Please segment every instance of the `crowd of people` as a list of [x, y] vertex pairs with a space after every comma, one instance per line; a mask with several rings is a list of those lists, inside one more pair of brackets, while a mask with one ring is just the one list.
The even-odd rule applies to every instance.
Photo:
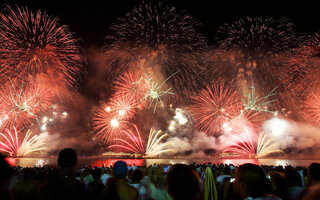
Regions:
[[84, 199], [95, 200], [184, 200], [215, 200], [220, 199], [225, 200], [229, 199], [264, 200], [299, 200], [320, 199], [320, 163], [313, 163], [308, 167], [278, 166], [256, 165], [247, 163], [237, 166], [230, 164], [215, 164], [211, 163], [201, 164], [194, 163], [190, 165], [182, 164], [169, 165], [129, 166], [123, 161], [118, 161], [112, 166], [77, 167], [77, 154], [73, 149], [65, 148], [58, 155], [58, 166], [30, 167], [9, 166], [4, 157], [0, 153], [0, 200], [7, 200], [80, 200]]

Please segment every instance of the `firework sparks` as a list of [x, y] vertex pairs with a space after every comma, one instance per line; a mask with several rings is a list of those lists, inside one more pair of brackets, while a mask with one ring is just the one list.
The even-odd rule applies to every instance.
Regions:
[[[280, 93], [286, 89], [282, 87], [283, 81], [283, 77], [278, 72], [284, 69], [286, 62], [295, 48], [299, 48], [301, 44], [301, 38], [293, 30], [293, 24], [286, 18], [282, 18], [278, 19], [270, 18], [256, 17], [252, 18], [248, 17], [248, 18], [239, 20], [220, 29], [222, 36], [228, 37], [221, 42], [220, 48], [224, 50], [237, 52], [235, 53], [243, 55], [237, 62], [241, 63], [239, 66], [245, 74], [244, 75], [247, 81], [254, 82], [259, 84], [259, 91], [262, 93], [272, 90], [275, 86], [279, 86]], [[286, 103], [286, 99], [282, 99], [276, 103], [278, 107], [282, 107]]]
[[251, 93], [248, 94], [248, 97], [247, 102], [246, 102], [243, 104], [245, 112], [246, 111], [251, 110], [261, 112], [259, 111], [266, 112], [270, 112], [272, 111], [268, 111], [268, 105], [273, 102], [277, 100], [275, 99], [270, 99], [268, 98], [275, 96], [277, 93], [274, 91], [278, 88], [277, 87], [275, 88], [271, 91], [265, 96], [260, 98], [256, 95], [255, 90], [255, 88], [252, 84], [251, 89]]
[[114, 89], [119, 96], [129, 96], [133, 99], [134, 99], [138, 105], [145, 95], [147, 90], [145, 80], [141, 74], [136, 72], [131, 71], [125, 73], [117, 79], [114, 83], [115, 84]]
[[[113, 69], [111, 71], [115, 73], [119, 73], [119, 67], [124, 71], [129, 67], [136, 66], [134, 61], [142, 57], [146, 58], [146, 61], [152, 63], [153, 68], [157, 67], [156, 71], [161, 71], [165, 78], [178, 71], [178, 75], [169, 80], [169, 84], [177, 91], [183, 93], [184, 90], [198, 90], [200, 82], [202, 85], [202, 79], [199, 78], [204, 68], [202, 63], [205, 59], [204, 52], [207, 46], [205, 38], [195, 30], [199, 25], [192, 17], [184, 12], [178, 12], [175, 8], [167, 6], [162, 3], [154, 4], [143, 3], [139, 7], [135, 8], [130, 12], [126, 14], [124, 18], [119, 18], [117, 23], [111, 26], [111, 33], [107, 37], [107, 41], [112, 44], [111, 49], [109, 44], [104, 54], [108, 63], [108, 68]], [[184, 80], [190, 80], [187, 82]]]
[[127, 121], [123, 119], [123, 115], [119, 115], [119, 113], [118, 112], [114, 112], [110, 111], [112, 110], [109, 104], [105, 103], [101, 105], [100, 105], [96, 112], [94, 113], [93, 120], [93, 129], [96, 135], [100, 138], [106, 143], [108, 143], [112, 142], [114, 138], [118, 138], [122, 136], [122, 131], [127, 127], [128, 121]]
[[252, 61], [258, 61], [262, 59], [265, 61], [267, 58], [279, 56], [278, 55], [283, 52], [287, 52], [291, 49], [299, 46], [299, 41], [297, 35], [293, 30], [293, 24], [287, 18], [283, 18], [277, 19], [271, 18], [255, 17], [253, 18], [247, 17], [247, 19], [241, 19], [237, 21], [230, 25], [228, 24], [224, 27], [220, 28], [219, 32], [228, 37], [221, 43], [221, 48], [228, 50], [233, 49], [238, 51], [242, 53]]
[[236, 130], [231, 134], [231, 138], [234, 139], [230, 142], [230, 146], [229, 146], [222, 152], [234, 152], [251, 156], [251, 155], [255, 154], [255, 150], [251, 137], [252, 133], [249, 131], [247, 127], [243, 127], [240, 129]]
[[124, 139], [118, 138], [114, 138], [114, 141], [117, 142], [124, 143], [122, 144], [114, 144], [109, 146], [109, 148], [114, 148], [116, 147], [128, 150], [134, 153], [139, 154], [143, 154], [145, 153], [145, 149], [142, 141], [140, 133], [136, 125], [132, 126], [134, 127], [135, 132], [134, 132], [130, 130], [125, 130], [123, 131], [124, 135], [126, 135], [129, 140], [129, 142]]
[[142, 139], [141, 140], [141, 135], [136, 125], [134, 125], [134, 131], [128, 130], [122, 132], [127, 136], [128, 141], [124, 139], [119, 138], [115, 138], [114, 140], [115, 142], [119, 142], [119, 144], [114, 144], [109, 146], [109, 148], [119, 148], [124, 149], [137, 154], [143, 154], [150, 157], [151, 156], [157, 156], [163, 153], [174, 152], [176, 152], [176, 150], [172, 148], [172, 143], [167, 141], [163, 143], [162, 140], [168, 136], [168, 134], [162, 132], [161, 130], [157, 131], [150, 129], [147, 145], [145, 146]]
[[305, 118], [316, 126], [320, 126], [320, 90], [318, 89], [310, 93], [305, 101], [304, 106]]
[[211, 87], [207, 86], [206, 89], [202, 90], [197, 96], [192, 98], [192, 104], [189, 108], [192, 116], [196, 123], [196, 127], [201, 131], [203, 131], [210, 135], [215, 135], [217, 136], [221, 134], [223, 130], [223, 124], [233, 118], [239, 115], [241, 105], [241, 101], [236, 91], [223, 84], [215, 83]]
[[158, 103], [162, 103], [162, 96], [167, 95], [175, 95], [173, 94], [175, 93], [171, 92], [171, 88], [166, 89], [168, 90], [163, 90], [163, 88], [162, 88], [167, 81], [176, 74], [178, 73], [176, 72], [168, 77], [160, 84], [150, 79], [146, 80], [147, 84], [147, 85], [151, 85], [148, 87], [149, 89], [146, 93], [144, 98], [142, 99], [148, 99], [150, 103], [149, 102], [148, 110], [154, 104], [152, 103], [156, 104], [154, 106], [153, 112], [155, 113]]
[[67, 92], [66, 88], [72, 89], [78, 86], [77, 79], [83, 70], [83, 65], [85, 60], [81, 49], [76, 44], [77, 40], [73, 39], [71, 33], [66, 26], [60, 26], [58, 18], [52, 18], [40, 10], [34, 13], [25, 8], [18, 7], [14, 8], [7, 6], [0, 15], [0, 53], [2, 56], [0, 63], [1, 69], [0, 71], [2, 84], [10, 79], [14, 80], [18, 83], [27, 82], [30, 76], [37, 79], [45, 79], [44, 83], [49, 86], [66, 86], [59, 89], [53, 88], [53, 92], [57, 92], [59, 96], [65, 95], [61, 92]]
[[36, 135], [32, 136], [32, 131], [28, 130], [24, 137], [22, 142], [20, 144], [19, 141], [18, 133], [15, 127], [13, 127], [14, 131], [14, 135], [7, 129], [6, 128], [6, 133], [0, 133], [1, 138], [0, 143], [0, 151], [8, 153], [11, 155], [24, 156], [37, 152], [45, 151], [48, 149], [46, 145], [45, 138], [41, 135]]
[[135, 113], [135, 108], [136, 110], [137, 105], [135, 101], [132, 97], [127, 95], [123, 96], [119, 95], [114, 95], [116, 96], [113, 96], [108, 104], [105, 108], [105, 111], [108, 112], [112, 113], [119, 119], [127, 120], [133, 117]]
[[39, 125], [38, 116], [45, 111], [51, 105], [52, 97], [51, 93], [47, 90], [42, 87], [31, 85], [16, 87], [12, 84], [3, 87], [0, 94], [2, 101], [0, 104], [0, 111], [2, 118], [2, 124], [1, 128], [9, 127], [15, 126], [21, 128], [26, 127], [26, 128], [34, 122], [34, 119]]
[[275, 142], [273, 138], [268, 137], [264, 132], [261, 132], [259, 135], [257, 145], [256, 156], [254, 157], [258, 158], [265, 157], [273, 153], [284, 153], [283, 151], [279, 149], [279, 144]]
[[159, 155], [163, 153], [167, 153], [171, 152], [172, 153], [177, 151], [173, 148], [172, 148], [174, 144], [173, 144], [169, 141], [162, 143], [161, 142], [164, 138], [168, 137], [168, 133], [164, 133], [160, 130], [156, 131], [152, 129], [150, 129], [149, 138], [148, 136], [148, 141], [146, 149], [146, 155], [149, 156], [155, 156]]

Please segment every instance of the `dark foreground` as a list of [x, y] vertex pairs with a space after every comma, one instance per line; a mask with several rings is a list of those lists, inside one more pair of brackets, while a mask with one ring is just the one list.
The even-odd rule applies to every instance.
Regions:
[[[162, 164], [153, 158], [151, 162], [141, 159], [130, 159], [117, 163], [118, 159], [109, 159], [92, 162], [88, 162], [84, 165], [80, 165], [84, 158], [73, 158], [69, 155], [58, 158], [50, 158], [56, 161], [48, 164], [44, 160], [41, 165], [30, 167], [15, 166], [11, 168], [7, 162], [1, 155], [0, 172], [0, 199], [21, 199], [25, 200], [42, 199], [95, 199], [99, 200], [108, 199], [172, 199], [176, 200], [181, 199], [268, 199], [319, 199], [320, 189], [320, 164], [315, 163], [306, 165], [290, 165], [290, 163], [280, 163], [276, 165], [269, 165], [261, 164], [242, 159], [243, 162], [236, 163], [234, 159], [228, 159], [223, 162], [191, 162], [191, 160], [182, 165], [183, 160], [173, 160], [177, 162]], [[10, 162], [14, 158], [6, 159]], [[243, 164], [248, 162], [254, 164]]]

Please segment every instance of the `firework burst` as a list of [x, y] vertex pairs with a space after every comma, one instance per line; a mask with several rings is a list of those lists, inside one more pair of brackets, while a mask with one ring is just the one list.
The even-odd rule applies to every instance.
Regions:
[[193, 97], [192, 104], [189, 108], [192, 116], [196, 123], [196, 127], [201, 131], [203, 131], [208, 134], [217, 136], [222, 134], [223, 124], [236, 117], [240, 114], [241, 101], [236, 91], [233, 90], [224, 84], [216, 82], [211, 86], [213, 87], [208, 86], [200, 92], [197, 96]]
[[297, 35], [293, 30], [293, 24], [286, 18], [282, 18], [278, 19], [270, 18], [256, 17], [252, 18], [248, 17], [245, 19], [241, 19], [238, 21], [236, 21], [232, 24], [228, 24], [224, 27], [220, 28], [219, 32], [228, 37], [224, 40], [223, 40], [220, 46], [222, 49], [231, 50], [235, 50], [243, 54], [251, 61], [255, 61], [259, 62], [261, 60], [266, 61], [268, 58], [277, 56], [281, 53], [286, 52], [290, 50], [299, 46], [299, 41]]
[[[77, 40], [73, 39], [72, 35], [66, 26], [60, 26], [58, 18], [49, 17], [46, 13], [39, 10], [35, 13], [25, 8], [18, 7], [14, 8], [7, 6], [0, 15], [0, 53], [1, 57], [0, 64], [1, 68], [0, 73], [0, 78], [2, 83], [6, 82], [10, 79], [20, 83], [29, 81], [30, 77], [38, 79], [46, 79], [41, 83], [47, 83], [48, 86], [62, 85], [67, 87], [68, 89], [72, 89], [78, 86], [77, 80], [83, 71], [83, 65], [85, 60], [81, 49], [76, 44]], [[64, 96], [63, 92], [69, 92], [65, 90], [53, 89], [60, 96]]]
[[11, 155], [24, 156], [29, 155], [36, 152], [46, 151], [48, 149], [46, 145], [47, 145], [45, 138], [41, 135], [36, 135], [32, 136], [32, 131], [28, 130], [24, 137], [22, 142], [20, 144], [19, 141], [19, 135], [15, 127], [13, 127], [14, 130], [14, 134], [6, 128], [6, 133], [0, 133], [1, 138], [0, 141], [0, 151], [7, 153]]
[[137, 72], [130, 71], [125, 73], [117, 79], [114, 83], [114, 91], [115, 89], [117, 95], [122, 96], [128, 96], [133, 99], [138, 105], [144, 97], [147, 91], [145, 80], [142, 74], [141, 74]]
[[127, 120], [132, 118], [134, 116], [137, 105], [135, 101], [131, 96], [125, 95], [126, 96], [118, 95], [114, 95], [110, 100], [108, 104], [105, 108], [106, 111], [111, 113], [119, 119], [123, 120]]
[[162, 97], [165, 95], [175, 95], [173, 94], [175, 93], [171, 92], [171, 88], [166, 89], [166, 90], [162, 88], [164, 87], [166, 82], [176, 74], [177, 72], [168, 77], [160, 84], [154, 81], [150, 78], [146, 80], [147, 88], [149, 89], [146, 93], [144, 98], [142, 99], [147, 99], [149, 100], [149, 104], [148, 109], [150, 109], [154, 102], [154, 107], [153, 112], [155, 113], [158, 103], [162, 103]]
[[275, 142], [273, 138], [268, 137], [264, 132], [261, 132], [259, 135], [257, 145], [256, 156], [254, 157], [258, 158], [265, 157], [273, 153], [284, 153], [283, 151], [279, 149], [279, 144]]
[[141, 138], [141, 135], [136, 125], [133, 125], [135, 132], [134, 132], [130, 130], [124, 130], [123, 133], [129, 140], [129, 142], [124, 139], [118, 138], [114, 138], [114, 141], [122, 143], [123, 144], [114, 144], [109, 146], [109, 148], [114, 148], [116, 147], [127, 150], [134, 153], [139, 154], [143, 154], [145, 153], [145, 149]]
[[[199, 25], [192, 17], [184, 12], [178, 12], [175, 8], [167, 6], [162, 3], [154, 4], [143, 2], [139, 7], [135, 8], [124, 17], [118, 19], [117, 23], [111, 26], [111, 34], [107, 36], [107, 43], [112, 44], [107, 46], [104, 54], [105, 58], [108, 62], [108, 68], [117, 70], [108, 70], [118, 72], [120, 67], [123, 71], [132, 66], [137, 67], [135, 61], [140, 59], [145, 61], [150, 64], [154, 71], [160, 71], [165, 78], [178, 71], [178, 75], [169, 80], [170, 85], [177, 91], [183, 93], [184, 90], [198, 90], [200, 82], [202, 84], [201, 74], [204, 67], [204, 51], [207, 46], [205, 38], [195, 30]], [[190, 80], [187, 82], [184, 80]]]
[[127, 140], [119, 138], [115, 138], [114, 141], [119, 143], [111, 145], [110, 144], [109, 148], [117, 148], [124, 149], [137, 154], [142, 154], [150, 157], [151, 156], [157, 156], [163, 153], [174, 152], [176, 152], [176, 150], [172, 148], [173, 143], [166, 141], [168, 142], [162, 142], [164, 138], [168, 137], [168, 134], [162, 132], [161, 130], [157, 131], [150, 129], [150, 133], [149, 133], [147, 145], [145, 146], [142, 139], [141, 140], [141, 135], [136, 125], [134, 125], [134, 131], [128, 130], [122, 132], [127, 136]]
[[93, 129], [97, 137], [101, 138], [105, 143], [108, 143], [112, 142], [114, 138], [118, 138], [122, 136], [122, 131], [125, 130], [129, 122], [123, 119], [123, 115], [119, 115], [119, 112], [116, 112], [112, 111], [112, 109], [109, 104], [105, 103], [102, 103], [98, 108], [94, 114], [93, 119]]
[[305, 116], [306, 120], [312, 123], [317, 126], [320, 126], [320, 90], [318, 89], [310, 93], [305, 101], [304, 108]]
[[230, 135], [232, 139], [229, 146], [222, 152], [235, 152], [241, 154], [249, 155], [250, 156], [255, 154], [255, 150], [252, 139], [251, 140], [252, 135], [251, 131], [246, 127], [242, 127], [241, 129], [236, 130]]
[[[283, 86], [283, 78], [280, 73], [284, 68], [293, 52], [293, 50], [300, 47], [302, 37], [298, 36], [293, 30], [293, 24], [286, 18], [274, 19], [276, 18], [250, 17], [245, 18], [221, 28], [219, 32], [227, 37], [221, 41], [220, 48], [229, 51], [233, 51], [237, 54], [243, 55], [238, 62], [242, 63], [238, 66], [243, 70], [245, 80], [251, 83], [251, 82], [258, 83], [261, 94], [264, 94], [279, 85], [278, 91], [282, 92], [287, 90]], [[286, 99], [280, 99], [276, 103], [278, 108], [282, 108], [286, 103]]]
[[15, 126], [21, 128], [25, 127], [26, 128], [36, 122], [39, 124], [38, 120], [38, 116], [44, 112], [48, 109], [52, 102], [52, 96], [50, 92], [42, 87], [33, 85], [23, 85], [16, 87], [12, 84], [3, 86], [0, 95], [2, 100], [0, 104], [0, 115], [3, 117], [1, 129], [2, 128]]

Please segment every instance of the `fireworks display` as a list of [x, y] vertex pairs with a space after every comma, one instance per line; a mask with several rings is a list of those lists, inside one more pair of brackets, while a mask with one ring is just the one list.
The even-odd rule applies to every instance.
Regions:
[[[199, 90], [200, 84], [204, 81], [200, 79], [204, 66], [205, 48], [207, 47], [206, 38], [196, 31], [199, 25], [193, 18], [184, 11], [180, 12], [173, 7], [168, 6], [162, 3], [155, 4], [142, 2], [140, 6], [135, 8], [123, 17], [118, 19], [117, 23], [111, 26], [111, 34], [107, 36], [107, 43], [111, 44], [106, 49], [104, 53], [108, 68], [113, 70], [107, 70], [111, 74], [119, 73], [119, 66], [123, 71], [130, 67], [138, 68], [137, 63], [132, 60], [144, 61], [146, 65], [150, 64], [144, 68], [149, 67], [154, 71], [162, 72], [164, 77], [168, 77], [174, 73], [179, 72], [178, 74], [168, 81], [170, 86], [181, 94], [186, 90]], [[190, 80], [187, 82], [184, 80]]]
[[14, 131], [14, 133], [7, 129], [5, 133], [0, 133], [1, 138], [0, 141], [0, 152], [3, 152], [8, 153], [11, 155], [21, 156], [25, 156], [36, 152], [42, 152], [47, 150], [48, 149], [46, 141], [44, 137], [40, 135], [36, 135], [32, 136], [32, 133], [29, 129], [23, 138], [23, 141], [19, 141], [21, 140], [19, 136], [21, 134], [15, 129], [17, 128], [13, 127]]
[[269, 154], [276, 153], [284, 153], [283, 151], [279, 149], [279, 144], [275, 142], [273, 138], [268, 137], [264, 132], [261, 132], [259, 135], [257, 144], [256, 153], [256, 158], [259, 158], [268, 156]]
[[317, 126], [320, 126], [320, 90], [318, 89], [315, 91], [310, 93], [305, 102], [304, 110], [307, 120]]
[[77, 40], [73, 39], [72, 35], [66, 26], [59, 25], [59, 18], [54, 18], [39, 10], [35, 13], [26, 8], [18, 7], [14, 8], [7, 6], [0, 15], [0, 52], [1, 56], [0, 63], [0, 74], [1, 84], [11, 79], [17, 82], [24, 83], [32, 79], [41, 79], [49, 85], [56, 87], [60, 85], [66, 86], [53, 91], [64, 97], [63, 93], [78, 86], [78, 79], [83, 70], [82, 66], [85, 60], [82, 55], [80, 47], [76, 45]]
[[46, 89], [40, 86], [28, 85], [21, 85], [16, 87], [12, 84], [6, 85], [0, 90], [0, 95], [2, 100], [0, 104], [0, 114], [2, 118], [1, 129], [10, 127], [15, 126], [19, 128], [26, 128], [34, 123], [38, 124], [39, 116], [41, 114], [51, 105], [52, 96], [50, 92]]
[[194, 119], [196, 123], [196, 127], [201, 131], [203, 131], [210, 135], [221, 135], [222, 129], [223, 124], [233, 118], [239, 115], [240, 111], [241, 101], [239, 97], [237, 92], [233, 90], [226, 85], [222, 83], [213, 83], [212, 87], [208, 86], [200, 92], [197, 96], [193, 98], [191, 106], [189, 107], [191, 114]]
[[248, 17], [245, 19], [241, 19], [236, 21], [232, 24], [228, 24], [224, 27], [221, 27], [220, 31], [222, 34], [226, 34], [226, 38], [221, 44], [221, 48], [226, 49], [233, 49], [240, 52], [252, 61], [254, 60], [258, 62], [262, 59], [264, 60], [270, 57], [276, 57], [281, 53], [289, 50], [298, 46], [298, 38], [297, 34], [293, 31], [293, 23], [290, 22], [288, 18], [283, 18], [277, 19], [273, 18], [253, 17]]
[[127, 141], [126, 139], [116, 138], [113, 140], [117, 143], [116, 144], [110, 145], [109, 148], [118, 148], [130, 151], [131, 152], [138, 154], [142, 154], [146, 156], [152, 157], [153, 156], [157, 156], [164, 153], [175, 152], [177, 151], [173, 148], [173, 147], [171, 142], [167, 141], [168, 142], [163, 142], [164, 138], [168, 137], [168, 134], [164, 134], [161, 130], [157, 131], [150, 129], [150, 131], [146, 145], [145, 146], [141, 137], [142, 136], [138, 129], [136, 125], [133, 125], [135, 131], [129, 130], [122, 131], [124, 135], [127, 136]]
[[135, 72], [131, 71], [125, 73], [117, 79], [114, 83], [115, 84], [114, 89], [119, 96], [128, 96], [133, 99], [138, 105], [144, 97], [147, 91], [145, 80], [144, 76], [138, 72]]
[[253, 142], [251, 138], [253, 133], [252, 134], [248, 127], [242, 127], [242, 128], [235, 131], [237, 133], [232, 133], [231, 136], [232, 140], [230, 146], [229, 146], [223, 151], [226, 152], [235, 152], [241, 154], [250, 155], [248, 156], [253, 155], [255, 154], [255, 150]]
[[150, 79], [146, 80], [149, 89], [146, 93], [144, 99], [148, 99], [150, 103], [148, 108], [150, 108], [154, 103], [154, 107], [153, 112], [155, 112], [158, 105], [158, 103], [162, 103], [162, 96], [167, 95], [175, 95], [173, 94], [175, 93], [171, 92], [171, 88], [169, 88], [165, 90], [163, 88], [164, 84], [172, 77], [177, 73], [174, 73], [167, 78], [160, 84]]
[[[294, 143], [305, 142], [305, 146], [317, 141], [300, 135], [292, 130], [291, 122], [309, 122], [313, 128], [309, 135], [312, 139], [320, 126], [320, 67], [320, 37], [318, 33], [310, 34], [295, 32], [294, 25], [287, 17], [247, 17], [229, 21], [216, 32], [214, 45], [208, 46], [206, 38], [199, 32], [200, 24], [186, 12], [166, 4], [144, 0], [138, 6], [116, 20], [109, 27], [105, 42], [99, 47], [94, 45], [94, 55], [85, 52], [66, 24], [62, 25], [59, 18], [48, 14], [43, 10], [33, 11], [26, 7], [5, 5], [0, 14], [0, 151], [11, 156], [28, 156], [49, 152], [49, 146], [55, 142], [47, 139], [57, 135], [65, 139], [75, 135], [80, 138], [87, 137], [89, 143], [98, 148], [115, 152], [124, 151], [125, 155], [135, 154], [146, 158], [171, 155], [177, 156], [211, 154], [220, 155], [221, 153], [259, 158], [291, 152], [292, 146], [276, 141], [276, 137], [288, 138]], [[85, 77], [87, 71], [90, 76]]]
[[112, 112], [113, 108], [110, 107], [109, 104], [105, 103], [101, 105], [100, 105], [96, 112], [95, 113], [92, 120], [93, 122], [93, 128], [98, 138], [107, 143], [110, 143], [114, 138], [118, 138], [122, 136], [122, 132], [127, 126], [129, 122], [128, 121], [123, 119], [123, 115], [120, 115], [117, 109], [114, 110], [117, 112]]

